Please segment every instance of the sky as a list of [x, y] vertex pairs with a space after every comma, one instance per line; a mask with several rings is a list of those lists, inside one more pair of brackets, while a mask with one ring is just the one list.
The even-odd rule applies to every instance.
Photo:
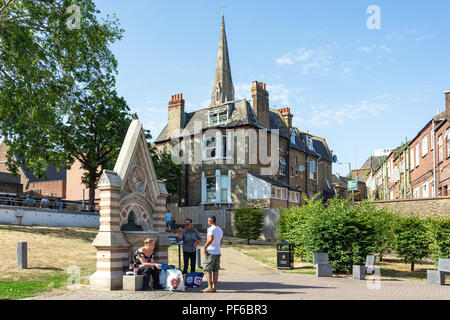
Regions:
[[[329, 146], [342, 164], [333, 164], [333, 172], [347, 175], [350, 161], [352, 169], [359, 168], [378, 149], [397, 147], [407, 139], [412, 139], [437, 112], [445, 109], [444, 91], [450, 90], [450, 0], [420, 1], [348, 0], [344, 1], [326, 0], [309, 1], [295, 0], [225, 0], [225, 19], [232, 73], [237, 99], [251, 99], [251, 83], [255, 80], [267, 83], [271, 108], [290, 107], [294, 116], [293, 124], [300, 129], [325, 138]], [[144, 126], [156, 138], [167, 123], [167, 108], [171, 95], [183, 92], [187, 112], [207, 107], [210, 101], [216, 63], [222, 8], [222, 0], [172, 0], [168, 1], [138, 0], [127, 1], [109, 0], [94, 0], [103, 15], [116, 14], [125, 33], [123, 39], [111, 47], [119, 63], [117, 81], [117, 92], [125, 98], [132, 112], [137, 112]], [[368, 28], [368, 19], [371, 23], [374, 11], [366, 12], [374, 4], [380, 9], [380, 24], [378, 29]]]

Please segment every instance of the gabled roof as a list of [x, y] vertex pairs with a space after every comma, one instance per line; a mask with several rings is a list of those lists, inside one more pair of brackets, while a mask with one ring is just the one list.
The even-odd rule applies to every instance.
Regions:
[[28, 182], [33, 183], [37, 182], [54, 181], [65, 181], [67, 177], [67, 171], [66, 169], [62, 169], [58, 170], [58, 168], [52, 166], [48, 167], [44, 174], [45, 174], [43, 178], [39, 179], [34, 175], [33, 171], [29, 170], [26, 166], [21, 167]]
[[[218, 128], [232, 128], [247, 125], [259, 127], [250, 104], [247, 100], [240, 100], [238, 101], [228, 102], [224, 104], [220, 105], [214, 108], [219, 108], [227, 106], [229, 107], [229, 119], [227, 125], [209, 126], [209, 112], [215, 109], [206, 108], [195, 111], [189, 113], [185, 113], [185, 125], [183, 129], [184, 130], [183, 134], [195, 135], [195, 122], [201, 122], [203, 130]], [[155, 141], [156, 144], [170, 140], [168, 136], [168, 128], [167, 124]]]
[[386, 156], [370, 156], [366, 161], [361, 168], [362, 169], [369, 169], [375, 170], [379, 168], [380, 165], [381, 167], [382, 162], [385, 157]]
[[[195, 135], [195, 122], [201, 122], [203, 130], [219, 128], [234, 128], [247, 125], [257, 128], [262, 128], [259, 124], [254, 113], [252, 106], [247, 100], [240, 100], [223, 104], [215, 107], [214, 109], [206, 108], [185, 114], [185, 123], [182, 135]], [[298, 150], [332, 162], [332, 156], [325, 139], [301, 131], [296, 128], [292, 128], [296, 135], [295, 144], [291, 143], [291, 147]], [[284, 138], [290, 140], [292, 130], [288, 128], [279, 111], [274, 109], [269, 109], [269, 125], [271, 130], [275, 129], [279, 129], [279, 135]], [[229, 119], [227, 125], [209, 126], [209, 111], [223, 107], [228, 105], [229, 111]], [[167, 125], [153, 143], [162, 143], [170, 140], [168, 137], [168, 127]], [[307, 136], [313, 141], [313, 148], [308, 150], [306, 140]]]

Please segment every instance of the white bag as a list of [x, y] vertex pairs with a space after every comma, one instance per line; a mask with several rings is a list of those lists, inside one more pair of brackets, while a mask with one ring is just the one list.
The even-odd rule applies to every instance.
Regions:
[[161, 287], [165, 288], [166, 286], [166, 272], [164, 270], [160, 270], [159, 273], [159, 282]]
[[180, 291], [184, 292], [185, 290], [185, 286], [183, 276], [181, 270], [175, 269], [168, 269], [166, 272], [166, 281], [165, 290], [170, 291]]

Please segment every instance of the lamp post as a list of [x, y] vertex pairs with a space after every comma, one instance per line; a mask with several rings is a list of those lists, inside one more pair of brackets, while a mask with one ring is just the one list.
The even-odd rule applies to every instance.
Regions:
[[[350, 178], [352, 178], [351, 175], [351, 171], [352, 173], [351, 168], [351, 162], [339, 162], [341, 163], [337, 163], [341, 165], [344, 164], [348, 164], [349, 166], [349, 172]], [[354, 203], [354, 192], [352, 189], [352, 200]]]
[[341, 162], [337, 164], [340, 164], [338, 165], [348, 164], [349, 166], [349, 173], [351, 176], [351, 171], [352, 173], [351, 168], [351, 162]]

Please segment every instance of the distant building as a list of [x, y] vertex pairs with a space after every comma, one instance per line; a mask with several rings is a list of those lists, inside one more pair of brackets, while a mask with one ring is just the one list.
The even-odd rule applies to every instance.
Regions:
[[407, 141], [399, 147], [392, 151], [378, 169], [372, 170], [367, 181], [370, 197], [373, 199], [388, 200], [437, 197], [450, 195], [450, 91], [445, 93], [446, 101], [446, 110], [431, 119], [418, 133], [411, 141]]
[[[363, 165], [360, 169], [352, 170], [351, 177], [353, 180], [357, 180], [359, 178], [361, 182], [366, 182], [369, 177], [370, 172], [379, 168], [381, 164], [387, 157], [387, 155], [376, 155], [374, 156], [370, 156]], [[381, 154], [376, 152], [375, 152], [377, 154]]]
[[[84, 200], [88, 201], [89, 191], [82, 182], [83, 171], [80, 166], [80, 163], [77, 159], [70, 170], [63, 169], [59, 170], [51, 165], [45, 172], [45, 178], [38, 179], [26, 166], [19, 167], [18, 177], [15, 177], [8, 171], [6, 153], [9, 148], [3, 140], [0, 146], [0, 192], [19, 195], [23, 193], [31, 193], [42, 196], [46, 194], [53, 198], [61, 198], [66, 200], [77, 201], [83, 200], [83, 189], [85, 196]], [[96, 199], [98, 200], [100, 195], [98, 190], [96, 190]]]
[[[351, 179], [333, 174], [332, 177], [332, 186], [337, 196], [344, 199], [352, 199], [352, 191], [348, 191], [348, 182], [355, 179]], [[354, 200], [357, 201], [362, 201], [367, 199], [367, 192], [366, 183], [362, 181], [358, 181], [358, 190], [353, 192]]]

